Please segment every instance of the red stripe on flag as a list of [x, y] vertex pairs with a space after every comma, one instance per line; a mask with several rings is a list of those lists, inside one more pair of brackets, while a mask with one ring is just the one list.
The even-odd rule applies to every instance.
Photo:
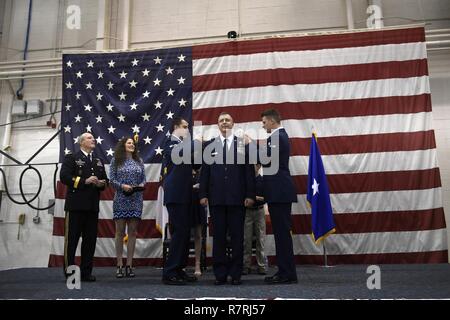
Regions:
[[[138, 231], [137, 238], [161, 238], [161, 234], [159, 232], [156, 228], [156, 223], [154, 219], [144, 219], [139, 222], [138, 227]], [[98, 227], [97, 236], [100, 238], [115, 238], [115, 224], [114, 220], [110, 219], [99, 219], [98, 223]], [[60, 217], [54, 217], [53, 230], [53, 236], [64, 236], [64, 218]]]
[[[159, 182], [148, 182], [145, 184], [145, 188], [143, 196], [144, 201], [149, 200], [157, 200], [158, 189], [160, 185]], [[110, 186], [105, 189], [102, 193], [101, 191], [100, 200], [112, 201], [114, 198], [115, 190]], [[61, 181], [57, 181], [57, 192], [56, 199], [65, 199], [67, 188]]]
[[395, 61], [372, 63], [334, 66], [273, 69], [224, 73], [196, 76], [193, 77], [192, 90], [195, 92], [226, 89], [284, 85], [307, 84], [317, 84], [333, 82], [361, 81], [378, 79], [401, 78], [416, 77], [428, 75], [427, 59], [415, 60]]
[[[397, 232], [410, 231], [433, 230], [446, 228], [445, 216], [443, 208], [412, 211], [373, 212], [355, 213], [342, 213], [333, 215], [336, 226], [336, 234], [362, 233], [379, 232]], [[292, 215], [292, 232], [295, 234], [311, 234], [312, 230], [311, 225], [311, 214], [296, 214]], [[273, 234], [270, 216], [266, 216], [266, 234]]]
[[[149, 266], [162, 267], [162, 258], [133, 258], [133, 266], [137, 267], [142, 266]], [[117, 261], [115, 257], [94, 257], [94, 267], [103, 267], [116, 266]], [[64, 264], [64, 256], [51, 254], [50, 253], [48, 267], [62, 267]], [[78, 255], [75, 259], [75, 263], [80, 266], [80, 258]]]
[[[415, 252], [409, 253], [393, 253], [371, 254], [328, 255], [327, 256], [327, 262], [329, 265], [344, 264], [393, 264], [416, 263], [420, 264], [425, 263], [448, 263], [448, 255], [445, 249], [440, 251]], [[295, 264], [309, 264], [324, 265], [324, 255], [295, 255]], [[162, 258], [133, 258], [133, 265], [139, 267], [147, 266], [162, 267]], [[94, 257], [94, 267], [111, 267], [116, 265], [116, 257], [107, 258], [101, 257]], [[64, 262], [64, 256], [50, 254], [48, 267], [62, 267]], [[271, 266], [276, 266], [276, 256], [268, 256], [268, 261]], [[212, 258], [208, 257], [206, 260], [208, 266], [212, 266]], [[80, 262], [80, 257], [76, 257], [75, 261], [79, 266]]]
[[[448, 263], [448, 257], [447, 250], [443, 250], [439, 251], [416, 252], [400, 253], [392, 253], [370, 254], [359, 254], [337, 255], [327, 255], [327, 265], [348, 264], [396, 264], [415, 263], [419, 264], [426, 263]], [[295, 264], [309, 264], [324, 265], [324, 255], [295, 255]], [[276, 260], [275, 256], [268, 256], [269, 264], [276, 265]]]
[[[329, 189], [331, 194], [342, 193], [374, 192], [381, 191], [412, 190], [420, 190], [441, 187], [441, 184], [439, 168], [431, 168], [433, 169], [401, 171], [376, 172], [345, 174], [327, 174], [327, 178]], [[307, 180], [307, 175], [298, 175], [293, 177], [294, 183], [298, 194], [306, 194]]]
[[350, 34], [341, 34], [314, 36], [296, 37], [289, 37], [278, 39], [269, 39], [246, 41], [235, 41], [215, 44], [199, 45], [193, 47], [192, 52], [193, 59], [199, 59], [224, 56], [250, 54], [276, 51], [279, 52], [305, 50], [313, 50], [354, 47], [404, 43], [425, 42], [424, 28], [420, 27], [408, 29], [406, 33], [405, 30], [376, 30], [364, 32], [358, 32]]
[[[403, 151], [424, 150], [435, 149], [436, 145], [435, 141], [434, 130], [427, 131], [398, 133], [377, 134], [350, 136], [322, 137], [318, 137], [318, 142], [320, 146], [321, 155], [355, 154], [356, 153], [383, 152]], [[291, 156], [309, 156], [311, 137], [306, 138], [290, 138], [291, 150]]]
[[322, 119], [340, 117], [370, 116], [375, 115], [404, 114], [423, 112], [431, 112], [431, 99], [430, 94], [423, 94], [411, 96], [399, 96], [375, 98], [344, 100], [339, 100], [316, 102], [297, 102], [273, 103], [239, 106], [229, 106], [217, 108], [205, 108], [193, 110], [193, 120], [202, 122], [202, 125], [212, 125], [217, 124], [217, 117], [219, 112], [227, 112], [241, 123], [246, 122], [257, 122], [261, 121], [261, 113], [266, 110], [273, 108], [279, 110], [282, 120], [293, 119]]

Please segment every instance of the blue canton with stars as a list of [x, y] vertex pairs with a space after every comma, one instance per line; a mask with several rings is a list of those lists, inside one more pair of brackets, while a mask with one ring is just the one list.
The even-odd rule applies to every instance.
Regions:
[[191, 123], [192, 115], [192, 57], [191, 48], [175, 48], [171, 49], [117, 53], [63, 54], [63, 98], [61, 122], [60, 163], [66, 154], [79, 151], [78, 136], [85, 132], [91, 132], [96, 140], [95, 154], [106, 163], [110, 163], [118, 140], [126, 135], [132, 137], [137, 133], [139, 137], [138, 148], [145, 163], [161, 163], [164, 140], [168, 137], [173, 117], [182, 117]]

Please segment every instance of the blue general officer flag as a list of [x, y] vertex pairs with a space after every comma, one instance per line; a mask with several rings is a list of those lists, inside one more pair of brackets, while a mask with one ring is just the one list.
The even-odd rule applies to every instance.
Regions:
[[312, 216], [312, 235], [315, 242], [317, 244], [322, 240], [335, 231], [335, 226], [329, 193], [329, 190], [323, 165], [315, 134], [313, 134], [311, 141], [308, 175], [307, 200], [311, 206]]

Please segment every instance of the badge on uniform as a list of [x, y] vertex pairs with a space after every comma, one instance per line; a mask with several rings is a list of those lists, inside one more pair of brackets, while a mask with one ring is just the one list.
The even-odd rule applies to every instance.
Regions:
[[86, 162], [80, 159], [75, 161], [78, 166], [84, 166], [85, 163]]
[[103, 167], [103, 165], [100, 159], [97, 159], [97, 166], [102, 167]]

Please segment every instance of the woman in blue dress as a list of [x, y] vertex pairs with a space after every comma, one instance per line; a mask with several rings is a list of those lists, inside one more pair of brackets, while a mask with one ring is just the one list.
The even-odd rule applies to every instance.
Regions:
[[[115, 243], [117, 259], [117, 266], [116, 277], [118, 278], [135, 276], [132, 263], [136, 243], [137, 227], [142, 215], [143, 203], [143, 192], [136, 191], [145, 184], [145, 175], [143, 162], [139, 155], [134, 139], [126, 137], [120, 140], [116, 146], [114, 154], [110, 167], [110, 182], [115, 190], [116, 190], [113, 203], [113, 218], [115, 222], [116, 233], [115, 234]], [[123, 243], [126, 225], [128, 234], [127, 251], [127, 259], [125, 273], [123, 269]]]

